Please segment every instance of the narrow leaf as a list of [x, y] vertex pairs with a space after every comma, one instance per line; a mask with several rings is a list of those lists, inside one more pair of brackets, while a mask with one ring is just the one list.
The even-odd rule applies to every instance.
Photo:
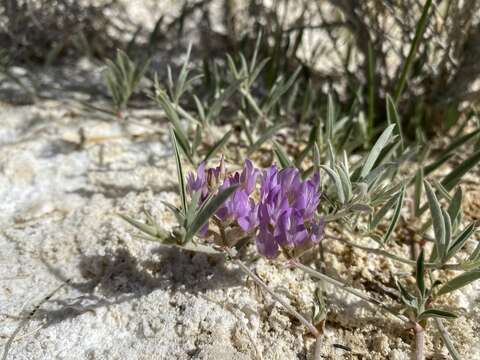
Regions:
[[370, 171], [373, 167], [380, 153], [385, 146], [389, 141], [391, 137], [392, 132], [395, 126], [396, 125], [392, 124], [385, 129], [373, 147], [368, 156], [365, 162], [360, 175], [362, 179], [367, 176]]
[[368, 86], [368, 129], [369, 141], [372, 137], [374, 132], [375, 110], [375, 60], [374, 56], [371, 42], [369, 40], [368, 45]]
[[345, 196], [341, 180], [338, 174], [333, 170], [327, 166], [323, 165], [319, 166], [327, 172], [327, 173], [333, 182], [337, 191], [337, 195], [339, 200], [341, 204], [345, 203]]
[[222, 92], [210, 106], [206, 118], [207, 122], [211, 122], [213, 118], [218, 116], [223, 106], [224, 102], [230, 98], [236, 92], [240, 85], [243, 79], [236, 80], [225, 89]]
[[445, 242], [445, 225], [440, 204], [432, 188], [426, 180], [424, 183], [428, 201], [429, 206], [432, 218], [433, 225], [438, 253], [443, 254]]
[[372, 207], [366, 204], [358, 203], [354, 203], [349, 209], [355, 212], [364, 212], [370, 214], [374, 211], [373, 210]]
[[416, 283], [422, 299], [425, 297], [426, 290], [424, 276], [425, 278], [425, 265], [424, 250], [422, 249], [416, 263]]
[[278, 131], [286, 126], [285, 122], [280, 124], [274, 125], [265, 130], [262, 136], [251, 146], [250, 147], [247, 153], [247, 157], [249, 156], [261, 147], [264, 143], [275, 135]]
[[326, 127], [326, 132], [327, 140], [333, 141], [333, 132], [336, 114], [335, 105], [333, 97], [331, 93], [329, 93], [328, 96], [327, 118]]
[[480, 129], [479, 129], [465, 135], [454, 141], [449, 145], [443, 151], [433, 163], [428, 165], [424, 169], [425, 175], [429, 174], [438, 168], [455, 154], [455, 152], [458, 148], [467, 143], [472, 139], [476, 138], [480, 133]]
[[335, 152], [334, 151], [331, 140], [329, 139], [327, 139], [327, 155], [329, 162], [330, 167], [332, 168], [335, 166], [336, 160]]
[[340, 178], [345, 196], [345, 199], [347, 202], [350, 201], [353, 195], [352, 192], [352, 185], [350, 181], [349, 177], [347, 173], [347, 170], [343, 168], [342, 164], [335, 166], [336, 171]]
[[293, 164], [286, 153], [281, 146], [277, 141], [273, 140], [274, 151], [282, 168], [293, 167]]
[[445, 345], [451, 356], [453, 360], [461, 360], [461, 357], [456, 349], [452, 340], [448, 332], [443, 325], [442, 321], [440, 318], [436, 318], [435, 323]]
[[420, 18], [418, 22], [413, 40], [406, 60], [403, 66], [399, 81], [397, 82], [397, 86], [395, 90], [394, 101], [398, 102], [408, 78], [412, 65], [413, 65], [415, 56], [427, 24], [427, 20], [430, 8], [432, 4], [432, 0], [427, 0], [425, 4]]
[[400, 282], [396, 280], [396, 285], [400, 292], [401, 299], [407, 306], [414, 307], [416, 306], [416, 298], [407, 291]]
[[168, 209], [172, 211], [172, 212], [175, 216], [179, 225], [182, 227], [185, 222], [185, 216], [178, 208], [171, 204], [165, 201], [162, 201], [162, 202]]
[[148, 235], [162, 240], [167, 238], [168, 237], [168, 233], [167, 232], [160, 229], [156, 226], [143, 223], [127, 216], [122, 214], [118, 214], [118, 216], [139, 230], [144, 233]]
[[315, 143], [313, 149], [313, 158], [314, 166], [317, 171], [320, 169], [321, 164], [321, 160], [320, 151], [317, 143]]
[[199, 201], [201, 196], [201, 191], [195, 191], [191, 196], [191, 201], [188, 206], [188, 208], [186, 212], [186, 224], [190, 224], [192, 221], [195, 213], [199, 205]]
[[231, 129], [212, 147], [206, 155], [204, 159], [204, 162], [206, 162], [217, 154], [224, 146], [226, 144], [233, 133], [233, 129]]
[[188, 138], [183, 129], [180, 122], [177, 112], [173, 106], [165, 91], [160, 88], [156, 78], [156, 99], [162, 107], [166, 114], [168, 119], [173, 125], [175, 129], [178, 136], [180, 142], [183, 147], [188, 150], [188, 153], [190, 153]]
[[419, 321], [430, 318], [437, 318], [454, 319], [458, 317], [456, 314], [447, 311], [436, 309], [428, 309], [423, 312], [418, 316], [417, 321]]
[[301, 70], [301, 67], [299, 67], [286, 82], [277, 88], [273, 92], [271, 95], [271, 98], [264, 107], [265, 114], [266, 113], [267, 113], [277, 104], [280, 99], [288, 90], [293, 84]]
[[[184, 143], [180, 140], [181, 138], [179, 134], [175, 128], [173, 128], [173, 133], [177, 142], [177, 144], [182, 151], [182, 152], [190, 163], [193, 165], [195, 165], [195, 161], [194, 161], [190, 152], [192, 148], [190, 146], [186, 147]], [[198, 139], [194, 139], [194, 142], [198, 141]]]
[[447, 249], [449, 248], [451, 240], [452, 234], [452, 224], [451, 219], [448, 213], [443, 209], [440, 210], [442, 210], [442, 214], [445, 226], [445, 244], [443, 250], [442, 257], [443, 259], [446, 255]]
[[456, 253], [462, 249], [466, 242], [474, 232], [475, 230], [475, 225], [476, 224], [472, 223], [466, 227], [454, 240], [448, 251], [446, 256], [444, 260], [444, 262], [446, 262], [453, 257]]
[[433, 186], [437, 192], [442, 197], [446, 199], [450, 202], [452, 199], [452, 198], [447, 189], [445, 189], [441, 183], [440, 183], [435, 179], [433, 179]]
[[[461, 206], [463, 199], [463, 193], [461, 187], [458, 187], [452, 199], [449, 204], [448, 213], [454, 225], [458, 225], [460, 219], [459, 219], [461, 211]], [[456, 229], [456, 226], [453, 227]]]
[[384, 244], [386, 244], [398, 223], [400, 216], [403, 203], [405, 194], [405, 186], [403, 186], [400, 192], [400, 196], [398, 198], [394, 213], [388, 229], [385, 235], [383, 240]]
[[480, 269], [476, 269], [464, 273], [448, 281], [436, 294], [436, 296], [444, 295], [445, 294], [454, 291], [463, 287], [479, 279], [480, 279]]
[[470, 256], [468, 260], [471, 262], [475, 262], [480, 260], [480, 242], [479, 240], [476, 247]]
[[401, 149], [404, 150], [405, 146], [404, 138], [402, 129], [401, 122], [395, 103], [389, 94], [386, 98], [387, 116], [388, 122], [391, 124], [395, 124], [396, 126], [396, 130], [397, 130], [400, 137]]
[[188, 227], [185, 239], [186, 242], [190, 241], [193, 237], [200, 229], [214, 214], [234, 192], [239, 186], [232, 186], [220, 192], [206, 201], [206, 204], [197, 213], [191, 223]]
[[174, 131], [171, 127], [170, 129], [170, 135], [174, 150], [175, 159], [176, 163], [177, 174], [177, 178], [181, 200], [182, 207], [181, 210], [183, 214], [186, 214], [187, 208], [187, 203], [186, 186], [183, 168], [181, 161], [180, 153]]
[[458, 166], [453, 169], [443, 180], [441, 183], [447, 190], [451, 190], [455, 187], [463, 176], [475, 166], [479, 163], [480, 159], [480, 149]]
[[419, 216], [420, 209], [421, 203], [421, 199], [423, 187], [424, 179], [424, 173], [422, 168], [417, 171], [417, 172], [415, 176], [414, 185], [414, 210], [415, 216]]

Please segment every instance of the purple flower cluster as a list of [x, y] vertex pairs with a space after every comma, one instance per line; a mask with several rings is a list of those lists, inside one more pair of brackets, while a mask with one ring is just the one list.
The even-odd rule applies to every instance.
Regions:
[[[319, 186], [320, 178], [318, 173], [304, 182], [297, 168], [288, 168], [280, 170], [274, 165], [262, 171], [254, 167], [251, 161], [247, 159], [244, 164], [242, 171], [228, 174], [225, 169], [223, 157], [220, 164], [217, 168], [205, 169], [204, 163], [198, 167], [196, 175], [190, 173], [187, 180], [187, 189], [190, 193], [201, 191], [200, 202], [205, 201], [209, 194], [236, 185], [240, 186], [214, 215], [226, 225], [237, 226], [244, 232], [255, 236], [258, 250], [262, 255], [273, 258], [277, 256], [280, 248], [291, 248], [301, 246], [307, 246], [318, 243], [323, 235], [323, 221], [316, 216], [316, 210], [319, 204], [320, 198]], [[208, 223], [200, 230], [200, 236], [206, 236], [208, 229]], [[258, 178], [260, 178], [260, 190], [256, 192]]]

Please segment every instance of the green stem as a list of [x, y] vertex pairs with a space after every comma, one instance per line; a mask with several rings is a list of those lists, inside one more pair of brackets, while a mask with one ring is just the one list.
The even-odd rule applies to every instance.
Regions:
[[425, 345], [425, 331], [423, 327], [417, 323], [414, 323], [413, 331], [414, 329], [416, 343], [415, 344], [415, 359], [418, 360], [425, 360], [424, 343]]
[[292, 306], [285, 301], [280, 297], [271, 289], [252, 271], [240, 260], [233, 257], [234, 255], [231, 251], [227, 249], [226, 251], [228, 255], [232, 258], [234, 263], [239, 266], [242, 271], [252, 278], [252, 280], [269, 294], [284, 307], [304, 325], [308, 328], [311, 333], [317, 338], [321, 335], [315, 326], [302, 315]]
[[[416, 265], [416, 261], [400, 257], [392, 254], [387, 251], [380, 249], [359, 245], [342, 238], [332, 236], [328, 236], [328, 237], [341, 242], [349, 246], [360, 249], [373, 254], [387, 257], [393, 260], [404, 263], [414, 266]], [[465, 270], [464, 266], [458, 263], [450, 264], [444, 264], [442, 265], [434, 263], [426, 262], [425, 265], [426, 268], [435, 269], [439, 270], [440, 269], [446, 270], [461, 271]]]
[[432, 0], [427, 0], [424, 7], [422, 12], [421, 17], [417, 25], [415, 35], [408, 55], [405, 63], [403, 67], [399, 82], [395, 90], [394, 97], [394, 101], [396, 105], [402, 93], [414, 59], [417, 50], [426, 27], [427, 19], [432, 2]]
[[234, 255], [231, 250], [225, 249], [228, 255], [232, 258], [234, 263], [244, 272], [259, 286], [268, 293], [287, 310], [290, 314], [298, 319], [303, 325], [307, 327], [310, 332], [315, 338], [314, 356], [314, 360], [321, 360], [321, 334], [315, 326], [302, 315], [292, 306], [285, 301], [280, 297], [271, 289], [252, 271], [240, 260], [234, 258]]
[[267, 118], [260, 108], [259, 109], [258, 105], [251, 95], [250, 92], [243, 89], [240, 89], [241, 94], [245, 97], [248, 102], [249, 103], [260, 118], [265, 119]]
[[368, 107], [368, 140], [370, 143], [373, 139], [374, 128], [375, 108], [375, 65], [372, 44], [369, 40], [368, 47]]
[[434, 319], [437, 329], [438, 329], [444, 343], [453, 359], [455, 360], [459, 360], [461, 359], [460, 355], [456, 349], [447, 331], [443, 325], [442, 320], [438, 318]]
[[341, 281], [332, 278], [309, 267], [302, 264], [296, 260], [292, 260], [291, 263], [297, 268], [307, 273], [312, 277], [319, 279], [338, 287], [349, 293], [358, 297], [374, 305], [379, 307], [385, 311], [389, 313], [398, 319], [404, 322], [409, 322], [409, 319], [402, 315], [397, 313], [393, 310], [379, 301], [370, 297], [359, 290], [348, 286]]

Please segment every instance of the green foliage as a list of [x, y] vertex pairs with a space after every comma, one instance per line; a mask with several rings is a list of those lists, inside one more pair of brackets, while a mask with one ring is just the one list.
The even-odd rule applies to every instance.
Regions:
[[187, 218], [186, 225], [186, 231], [185, 242], [190, 242], [195, 234], [199, 231], [202, 226], [208, 222], [210, 218], [223, 204], [234, 192], [237, 188], [237, 186], [232, 186], [228, 188], [209, 198], [196, 210], [194, 214], [191, 218]]
[[[457, 186], [464, 175], [475, 167], [480, 160], [478, 149], [445, 177], [437, 178], [435, 172], [460, 150], [471, 146], [480, 134], [479, 130], [473, 130], [453, 141], [429, 163], [431, 149], [420, 132], [416, 143], [407, 137], [399, 111], [399, 99], [413, 66], [408, 57], [401, 74], [404, 84], [399, 84], [394, 98], [386, 96], [384, 113], [370, 107], [366, 116], [360, 107], [364, 101], [360, 92], [346, 112], [332, 90], [323, 98], [316, 97], [310, 82], [304, 82], [299, 69], [289, 76], [264, 74], [270, 64], [268, 59], [260, 60], [259, 40], [249, 61], [243, 54], [226, 57], [224, 68], [215, 63], [204, 67], [202, 74], [192, 75], [189, 64], [190, 50], [176, 80], [168, 69], [168, 85], [163, 85], [155, 77], [155, 98], [171, 125], [171, 135], [176, 161], [181, 206], [165, 204], [176, 216], [178, 223], [169, 241], [177, 246], [195, 248], [195, 235], [234, 191], [235, 187], [229, 188], [210, 197], [199, 205], [200, 193], [194, 193], [187, 197], [181, 156], [194, 165], [213, 158], [225, 149], [229, 157], [242, 160], [243, 156], [259, 158], [266, 152], [275, 157], [282, 168], [297, 166], [305, 179], [315, 171], [321, 171], [323, 197], [319, 210], [327, 224], [334, 223], [353, 238], [371, 238], [377, 243], [374, 248], [350, 242], [352, 246], [411, 266], [415, 273], [416, 289], [408, 289], [397, 280], [400, 297], [410, 321], [425, 325], [428, 319], [453, 319], [455, 314], [437, 307], [437, 298], [477, 280], [480, 263], [480, 243], [467, 259], [458, 256], [475, 232], [475, 223], [463, 226], [461, 206], [464, 192]], [[400, 257], [391, 250], [393, 243], [404, 241], [393, 236], [397, 227], [408, 220], [406, 213], [420, 221], [421, 252], [416, 260]], [[165, 237], [151, 223], [143, 224], [127, 219], [132, 225], [154, 237]], [[325, 318], [324, 306], [318, 298], [313, 310], [314, 323], [319, 323]], [[220, 125], [226, 130], [220, 138], [212, 139], [211, 129]], [[446, 269], [464, 272], [449, 281], [442, 272]], [[201, 78], [209, 85], [205, 92], [197, 91]], [[413, 215], [404, 210], [407, 203], [412, 203]], [[430, 252], [424, 242], [434, 242]], [[432, 226], [434, 237], [429, 236], [426, 231]], [[385, 122], [378, 121], [381, 113], [385, 114]], [[403, 170], [413, 166], [413, 170], [404, 175]], [[370, 73], [371, 87], [375, 81]], [[373, 105], [374, 98], [367, 101]], [[268, 144], [274, 145], [266, 151]]]
[[444, 285], [440, 288], [436, 294], [436, 296], [440, 296], [447, 293], [454, 291], [463, 287], [467, 285], [476, 280], [480, 279], [480, 269], [476, 269], [469, 271], [457, 276], [450, 280]]
[[391, 135], [395, 125], [391, 124], [384, 130], [382, 134], [372, 148], [368, 156], [365, 161], [360, 174], [360, 178], [365, 178], [370, 172], [375, 164], [375, 163], [380, 155], [380, 153], [391, 139]]
[[274, 149], [274, 151], [280, 164], [282, 168], [293, 167], [294, 165], [279, 143], [275, 141], [273, 141]]
[[189, 202], [186, 188], [184, 171], [181, 159], [180, 150], [177, 144], [177, 140], [173, 129], [170, 130], [171, 140], [173, 145], [177, 171], [177, 175], [181, 204], [180, 208], [165, 202], [166, 207], [173, 212], [178, 222], [178, 226], [169, 234], [156, 225], [153, 219], [147, 215], [148, 223], [143, 223], [124, 215], [119, 215], [125, 220], [133, 226], [149, 237], [167, 244], [179, 246], [188, 250], [198, 251], [212, 253], [217, 251], [201, 244], [191, 244], [193, 238], [204, 224], [206, 224], [215, 213], [232, 194], [237, 188], [237, 186], [232, 186], [208, 197], [202, 204], [199, 203], [201, 192], [199, 191], [193, 193]]
[[394, 100], [397, 102], [402, 94], [414, 61], [421, 39], [426, 28], [428, 18], [431, 5], [432, 5], [432, 0], [427, 0], [424, 5], [422, 13], [416, 27], [415, 34], [408, 55], [402, 68], [401, 74], [395, 90]]
[[424, 251], [422, 250], [416, 261], [415, 273], [416, 285], [416, 294], [412, 294], [407, 290], [398, 282], [396, 283], [400, 293], [400, 297], [404, 305], [409, 309], [411, 318], [416, 323], [432, 318], [455, 319], [457, 315], [448, 311], [435, 308], [431, 301], [432, 299], [434, 289], [439, 286], [439, 282], [434, 282], [430, 288], [427, 287], [425, 280], [427, 274]]
[[106, 68], [104, 76], [105, 82], [108, 89], [116, 110], [119, 111], [123, 110], [126, 106], [130, 98], [138, 86], [140, 81], [147, 71], [149, 64], [149, 60], [137, 63], [133, 61], [122, 50], [117, 50], [117, 53], [115, 61], [107, 60], [106, 64]]
[[[211, 160], [223, 151], [233, 161], [241, 161], [245, 155], [261, 162], [276, 158], [281, 167], [299, 167], [304, 178], [319, 170], [322, 174], [322, 200], [317, 213], [352, 238], [351, 245], [373, 254], [411, 265], [415, 278], [415, 288], [409, 288], [398, 281], [399, 295], [410, 321], [426, 323], [428, 319], [452, 319], [454, 314], [437, 308], [437, 299], [480, 279], [480, 243], [467, 253], [476, 230], [476, 223], [464, 224], [462, 210], [463, 193], [459, 185], [464, 176], [480, 163], [480, 127], [472, 128], [472, 119], [477, 115], [473, 102], [466, 101], [469, 111], [459, 110], [466, 91], [457, 91], [454, 82], [465, 77], [459, 59], [475, 57], [448, 58], [465, 50], [468, 38], [459, 39], [458, 43], [443, 45], [446, 56], [439, 63], [431, 61], [439, 51], [434, 34], [437, 28], [449, 28], [457, 17], [430, 0], [412, 3], [412, 13], [421, 9], [421, 16], [410, 24], [392, 10], [398, 10], [396, 4], [374, 7], [358, 2], [331, 2], [333, 22], [324, 21], [322, 4], [316, 6], [321, 20], [317, 28], [325, 32], [334, 45], [345, 43], [345, 51], [333, 48], [342, 65], [324, 74], [299, 55], [307, 25], [301, 17], [295, 24], [299, 29], [286, 29], [274, 10], [263, 9], [270, 17], [264, 33], [253, 42], [246, 36], [244, 43], [232, 42], [235, 47], [246, 50], [220, 58], [204, 60], [202, 69], [192, 57], [192, 44], [188, 48], [185, 60], [178, 71], [166, 67], [166, 82], [155, 73], [153, 96], [169, 124], [176, 165], [180, 206], [164, 203], [179, 223], [170, 233], [160, 228], [148, 212], [144, 223], [124, 215], [119, 215], [148, 238], [185, 249], [213, 253], [218, 251], [195, 241], [196, 234], [237, 188], [232, 187], [211, 196], [200, 204], [200, 193], [187, 194], [183, 159], [193, 166]], [[125, 109], [149, 67], [149, 61], [134, 61], [119, 49], [114, 60], [107, 60], [104, 80], [118, 114]], [[393, 235], [400, 224], [410, 222], [421, 241], [413, 245], [421, 249], [417, 259], [399, 257], [392, 249], [396, 242], [402, 245], [404, 240]], [[442, 134], [449, 142], [437, 154], [425, 139], [431, 133], [419, 125], [434, 121], [440, 112], [444, 127], [457, 123], [456, 134]], [[400, 36], [398, 41], [387, 44], [378, 19], [388, 19], [395, 23]], [[326, 319], [326, 307], [320, 290], [315, 293], [313, 320], [316, 325]], [[436, 171], [461, 152], [469, 154], [445, 176], [437, 176]], [[25, 86], [9, 72], [6, 53], [2, 51], [0, 57], [1, 74], [20, 85]], [[95, 51], [83, 33], [78, 34], [76, 42], [90, 58]], [[148, 40], [148, 51], [152, 53], [155, 40], [161, 33], [163, 20], [159, 19]], [[61, 54], [63, 44], [52, 44], [45, 59], [48, 64]], [[142, 32], [140, 28], [129, 37], [128, 49], [135, 48]], [[376, 243], [372, 248], [356, 243], [356, 239], [373, 239]], [[399, 67], [393, 66], [387, 56], [398, 56]], [[443, 270], [462, 271], [450, 279]], [[443, 86], [449, 87], [449, 95], [443, 98]], [[455, 4], [458, 14], [465, 5]], [[411, 202], [413, 213], [404, 210]], [[440, 39], [454, 40], [444, 33]], [[217, 136], [212, 128], [224, 130]], [[322, 55], [317, 47], [312, 56]], [[426, 231], [433, 227], [433, 237]], [[413, 171], [401, 172], [411, 166]]]

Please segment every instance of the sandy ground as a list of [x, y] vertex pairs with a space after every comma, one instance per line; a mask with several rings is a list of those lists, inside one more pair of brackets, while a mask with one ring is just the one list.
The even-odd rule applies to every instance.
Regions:
[[[22, 325], [9, 347], [8, 359], [266, 359], [312, 359], [313, 340], [302, 326], [233, 265], [221, 257], [180, 251], [136, 238], [134, 230], [116, 216], [119, 212], [141, 219], [143, 209], [150, 210], [160, 225], [170, 228], [175, 221], [161, 201], [177, 202], [176, 173], [166, 126], [158, 109], [137, 108], [127, 122], [109, 118], [80, 106], [77, 100], [83, 100], [101, 107], [109, 107], [95, 91], [85, 95], [83, 87], [102, 83], [100, 69], [80, 60], [75, 68], [43, 69], [38, 76], [48, 87], [40, 87], [45, 98], [57, 100], [39, 100], [33, 104], [17, 88], [0, 106], [0, 350], [4, 349], [13, 333]], [[412, 359], [413, 336], [402, 324], [338, 289], [327, 287], [329, 310], [322, 353], [324, 359]], [[410, 267], [399, 267], [392, 262], [330, 242], [326, 247], [325, 270], [332, 276], [342, 277], [355, 287], [370, 291], [373, 296], [380, 296], [375, 283], [388, 283], [390, 275], [408, 272]], [[460, 317], [446, 325], [465, 359], [480, 359], [480, 284], [476, 283], [448, 298], [444, 306], [459, 313]], [[314, 283], [302, 273], [260, 259], [251, 265], [262, 279], [307, 317], [311, 314]], [[156, 20], [156, 1], [129, 1], [127, 5], [132, 18], [151, 28]], [[428, 359], [447, 359], [446, 351], [433, 328], [427, 337]], [[477, 202], [478, 178], [467, 195]], [[168, 2], [172, 14], [179, 10], [172, 0]], [[395, 251], [407, 253], [408, 248], [399, 246]], [[474, 216], [480, 205], [468, 209]]]
[[[21, 105], [5, 102], [1, 104], [0, 155], [0, 341], [4, 346], [23, 319], [28, 319], [10, 344], [9, 359], [311, 359], [313, 341], [300, 324], [262, 292], [235, 267], [221, 257], [184, 252], [135, 238], [133, 230], [115, 215], [120, 212], [141, 218], [142, 209], [149, 209], [161, 225], [170, 228], [174, 220], [161, 201], [177, 202], [175, 168], [164, 122], [158, 122], [159, 109], [136, 109], [128, 121], [100, 118], [98, 112], [88, 112], [71, 99], [82, 96], [71, 91], [69, 99], [39, 100], [33, 105]], [[326, 359], [410, 359], [413, 336], [396, 321], [337, 289], [328, 287], [329, 312], [322, 353]], [[343, 277], [356, 287], [371, 290], [374, 283], [385, 281], [389, 273], [400, 273], [409, 269], [394, 266], [392, 262], [332, 243], [326, 252], [325, 267], [330, 275]], [[480, 312], [478, 304], [480, 284], [474, 284], [463, 292], [452, 295], [447, 305], [461, 314], [460, 318], [447, 326], [465, 359], [479, 359], [478, 337]], [[310, 316], [315, 283], [300, 272], [259, 260], [253, 264], [259, 276], [307, 316]], [[433, 329], [427, 340], [427, 349], [432, 359], [446, 358], [446, 352]], [[72, 73], [70, 79], [81, 78], [81, 69]], [[47, 300], [42, 301], [63, 283], [63, 287]]]

